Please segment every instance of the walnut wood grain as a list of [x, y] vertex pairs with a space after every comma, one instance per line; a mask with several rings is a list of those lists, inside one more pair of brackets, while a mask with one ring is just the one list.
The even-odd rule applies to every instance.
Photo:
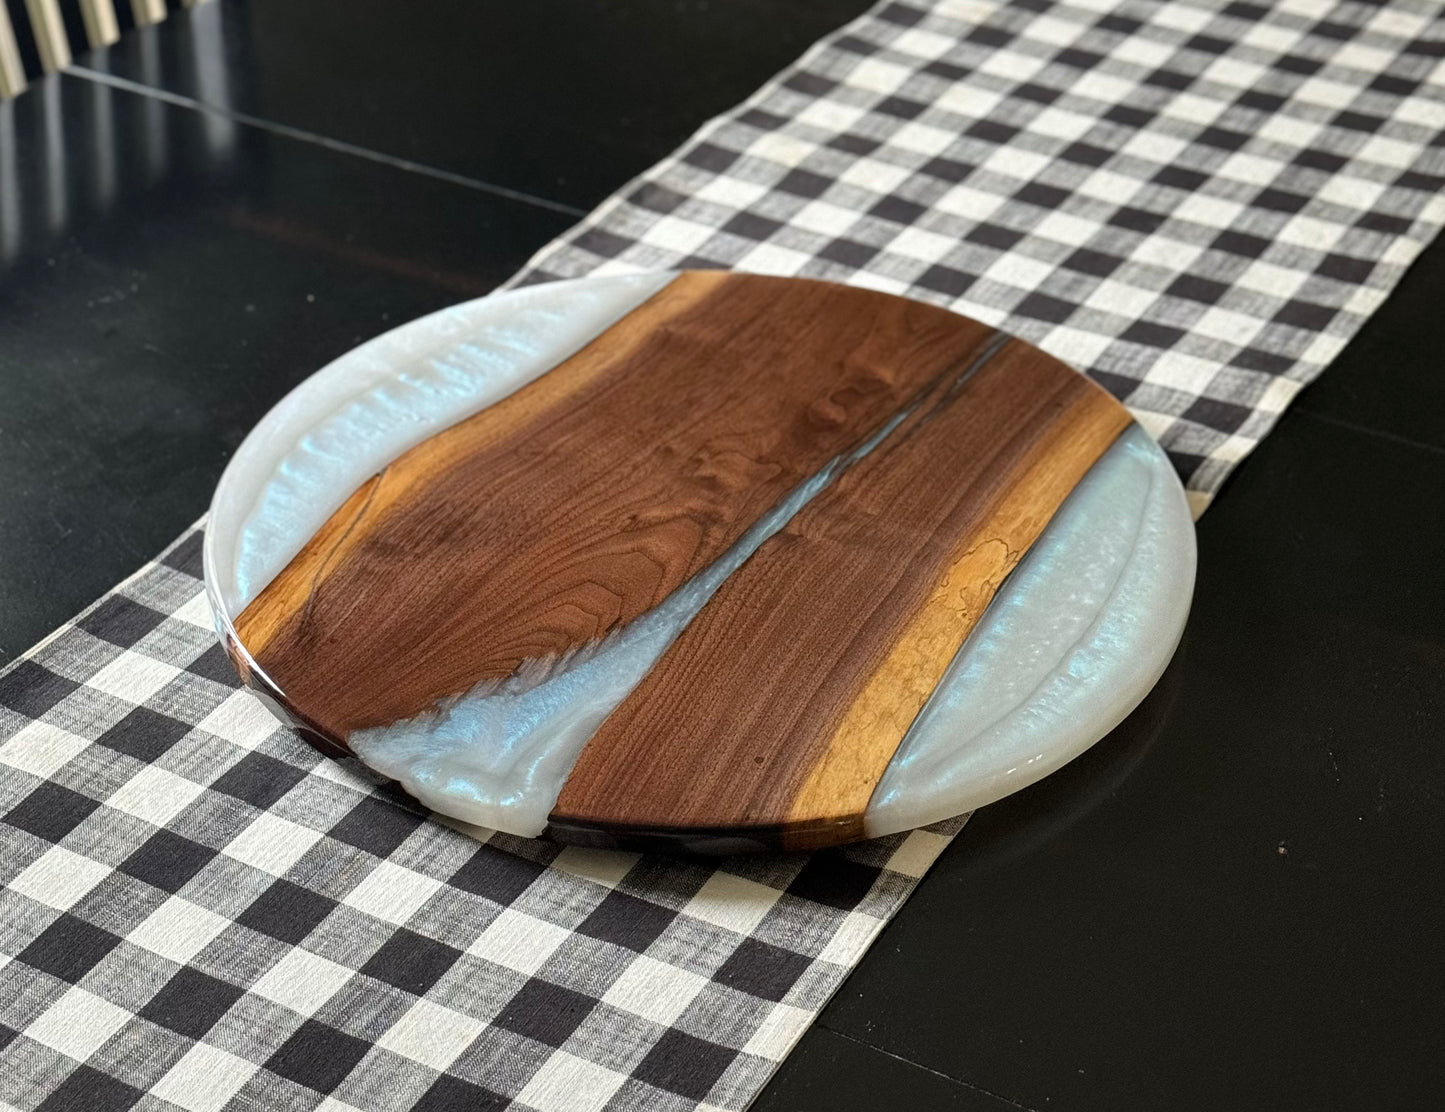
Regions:
[[837, 455], [853, 449], [975, 354], [990, 337], [988, 328], [940, 309], [878, 293], [798, 280], [688, 272], [555, 369], [495, 405], [417, 445], [358, 490], [234, 622], [241, 643], [301, 720], [338, 742], [355, 729], [392, 723], [433, 708], [439, 699], [522, 673], [542, 671], [650, 609], [713, 560], [790, 490]]
[[695, 840], [705, 832], [732, 831], [797, 849], [861, 838], [863, 810], [899, 743], [996, 590], [1085, 472], [1130, 422], [1126, 410], [1091, 382], [1035, 349], [1012, 341], [955, 380], [941, 382], [885, 441], [807, 506], [730, 578], [584, 748], [551, 816], [556, 831], [577, 837], [588, 829]]

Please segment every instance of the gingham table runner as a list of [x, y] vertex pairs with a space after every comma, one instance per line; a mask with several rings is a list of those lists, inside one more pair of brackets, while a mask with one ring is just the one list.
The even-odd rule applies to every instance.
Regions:
[[707, 266], [833, 279], [933, 301], [1019, 335], [1096, 378], [1165, 446], [1185, 479], [1196, 515], [1297, 393], [1335, 357], [1445, 221], [1445, 21], [1435, 0], [1243, 2], [1102, 0], [945, 0], [935, 3], [886, 3], [823, 42], [738, 109], [708, 124], [676, 154], [644, 174], [532, 261], [514, 283], [643, 269]]
[[[318, 759], [239, 690], [208, 626], [194, 532], [0, 676], [0, 1110], [446, 1109], [739, 1109], [748, 1103], [961, 822], [826, 854], [705, 863], [572, 849], [444, 826], [352, 768]], [[1166, 444], [1201, 508], [1228, 472], [1378, 304], [1445, 218], [1445, 22], [1432, 3], [1220, 3], [992, 2], [887, 3], [840, 31], [538, 256], [516, 281], [645, 267], [717, 265], [842, 279], [942, 302], [1023, 335], [1099, 378]]]

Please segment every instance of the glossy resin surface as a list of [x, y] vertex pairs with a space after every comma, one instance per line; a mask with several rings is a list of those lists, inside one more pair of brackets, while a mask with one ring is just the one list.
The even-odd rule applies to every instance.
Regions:
[[580, 280], [497, 295], [417, 320], [347, 354], [283, 400], [239, 449], [217, 490], [207, 537], [206, 580], [218, 624], [244, 677], [317, 741], [355, 754], [439, 812], [509, 832], [595, 842], [664, 837], [703, 849], [818, 845], [904, 829], [984, 804], [1047, 774], [1101, 737], [1145, 695], [1169, 659], [1187, 613], [1194, 568], [1193, 534], [1182, 492], [1164, 453], [1103, 392], [1034, 349], [950, 313], [879, 294], [792, 280], [687, 274]]

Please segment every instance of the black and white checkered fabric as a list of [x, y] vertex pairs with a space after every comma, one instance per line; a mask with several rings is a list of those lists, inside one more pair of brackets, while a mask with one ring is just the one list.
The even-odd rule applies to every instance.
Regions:
[[533, 260], [518, 282], [645, 269], [712, 266], [837, 280], [934, 301], [1030, 340], [1108, 387], [1169, 451], [1200, 513], [1232, 468], [1260, 441], [1295, 394], [1336, 356], [1445, 221], [1445, 17], [1437, 0], [1226, 2], [1222, 0], [914, 0], [884, 5], [825, 40], [741, 107], [712, 123]]
[[515, 1105], [547, 1112], [745, 1106], [955, 831], [957, 823], [832, 853], [735, 859], [719, 864], [578, 849], [443, 825], [354, 769], [321, 757], [280, 726], [237, 681], [214, 636], [201, 586], [199, 529], [0, 677], [0, 1109], [102, 1111], [136, 1108], [469, 1112]]
[[[746, 1105], [961, 823], [824, 854], [705, 863], [572, 849], [444, 825], [355, 769], [317, 758], [239, 689], [212, 633], [199, 579], [197, 531], [0, 676], [0, 1110], [469, 1110], [738, 1109]], [[516, 281], [664, 266], [718, 266], [836, 278], [942, 302], [1022, 335], [1098, 377], [1167, 445], [1201, 506], [1302, 385], [1331, 360], [1445, 218], [1445, 19], [1425, 0], [1253, 3], [946, 0], [886, 4], [823, 42], [787, 73], [626, 189], [537, 259]]]

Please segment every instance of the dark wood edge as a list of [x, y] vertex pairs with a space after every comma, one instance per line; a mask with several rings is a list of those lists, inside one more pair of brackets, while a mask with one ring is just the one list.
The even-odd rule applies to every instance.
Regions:
[[225, 651], [243, 683], [254, 695], [258, 697], [272, 714], [325, 756], [334, 759], [352, 759], [355, 755], [342, 740], [333, 736], [296, 709], [286, 698], [284, 694], [251, 659], [234, 635], [228, 630], [222, 639]]
[[698, 827], [599, 826], [565, 819], [552, 815], [542, 837], [575, 846], [647, 853], [718, 856], [765, 852], [804, 852], [863, 840], [861, 822], [850, 818], [819, 823], [716, 828]]

